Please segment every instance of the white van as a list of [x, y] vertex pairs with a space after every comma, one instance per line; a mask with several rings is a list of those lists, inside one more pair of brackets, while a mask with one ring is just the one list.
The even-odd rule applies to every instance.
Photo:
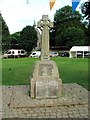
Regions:
[[35, 51], [31, 53], [30, 56], [31, 57], [36, 58], [40, 58], [41, 56], [41, 51]]
[[3, 56], [3, 58], [16, 58], [19, 57], [17, 58], [22, 57], [26, 57], [26, 51], [22, 49], [11, 49], [7, 51], [6, 51]]

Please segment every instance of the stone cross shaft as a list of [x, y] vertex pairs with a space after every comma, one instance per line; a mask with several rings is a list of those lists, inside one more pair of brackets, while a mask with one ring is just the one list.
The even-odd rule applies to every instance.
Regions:
[[49, 55], [50, 57], [49, 52], [49, 29], [53, 27], [53, 21], [52, 23], [48, 17], [48, 15], [43, 15], [41, 20], [37, 23], [37, 27], [41, 30], [42, 34], [42, 38], [41, 47], [41, 60], [49, 60], [50, 59]]

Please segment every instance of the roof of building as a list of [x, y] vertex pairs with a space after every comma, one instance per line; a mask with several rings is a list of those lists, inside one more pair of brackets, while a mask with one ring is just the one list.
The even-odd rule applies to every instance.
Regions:
[[69, 50], [72, 51], [90, 51], [90, 46], [74, 46]]

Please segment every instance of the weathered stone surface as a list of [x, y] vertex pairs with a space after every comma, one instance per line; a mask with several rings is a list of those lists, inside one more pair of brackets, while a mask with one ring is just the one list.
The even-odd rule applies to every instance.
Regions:
[[41, 53], [41, 61], [36, 62], [35, 66], [34, 67], [32, 79], [30, 81], [30, 88], [31, 98], [52, 98], [59, 97], [61, 94], [61, 89], [62, 83], [59, 77], [59, 74], [58, 69], [55, 63], [55, 62], [48, 60], [50, 59], [49, 54], [49, 28], [53, 27], [53, 21], [52, 23], [48, 17], [48, 15], [43, 15], [41, 20], [38, 22], [37, 27], [41, 30], [42, 34], [42, 38]]
[[[28, 85], [10, 86], [3, 86], [2, 89], [2, 111], [0, 111], [0, 118], [14, 118], [15, 120], [15, 117], [20, 118], [29, 118], [49, 118], [55, 116], [58, 118], [65, 118], [67, 117], [68, 119], [73, 118], [80, 118], [84, 119], [89, 117], [88, 114], [89, 110], [88, 112], [89, 105], [88, 107], [88, 95], [89, 91], [88, 91], [84, 88], [77, 84], [73, 83], [69, 83], [67, 84], [63, 84], [62, 88], [64, 92], [65, 93], [61, 96], [63, 97], [52, 99], [32, 99], [27, 95], [28, 89], [29, 91], [29, 87]], [[73, 96], [75, 96], [77, 98], [75, 102], [73, 102]], [[62, 100], [64, 99], [65, 101]]]
[[30, 85], [31, 90], [30, 88], [31, 93], [31, 97], [34, 98], [52, 98], [59, 97], [61, 94], [62, 81], [61, 80], [59, 77], [59, 74], [58, 69], [55, 62], [50, 60], [46, 61], [48, 60], [44, 60], [36, 62], [33, 72], [33, 76], [30, 82], [31, 84], [30, 83], [31, 87]]
[[48, 64], [40, 64], [39, 67], [39, 76], [43, 76], [47, 75], [48, 76], [52, 76], [52, 73], [53, 65], [46, 63]]
[[53, 26], [53, 22], [51, 22], [51, 21], [48, 17], [48, 15], [43, 15], [41, 20], [37, 23], [37, 27], [41, 30], [42, 34], [42, 38], [41, 51], [41, 60], [49, 60], [49, 28], [52, 28]]
[[38, 82], [40, 81], [36, 82], [36, 98], [45, 98], [43, 97], [47, 98], [49, 98], [52, 97], [50, 98], [54, 97], [52, 98], [57, 97], [58, 91], [58, 82], [53, 80], [51, 81], [42, 81]]

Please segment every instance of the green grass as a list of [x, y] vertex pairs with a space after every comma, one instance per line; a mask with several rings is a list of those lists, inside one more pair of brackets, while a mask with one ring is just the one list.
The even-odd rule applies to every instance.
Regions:
[[[32, 73], [33, 66], [36, 60], [37, 60], [39, 59], [31, 58], [20, 58], [22, 59], [18, 58], [20, 59], [3, 59], [2, 62], [2, 84], [5, 85], [22, 85], [31, 83], [29, 82], [29, 78]], [[55, 61], [58, 67], [60, 75], [60, 79], [61, 78], [63, 83], [77, 83], [81, 85], [87, 89], [88, 89], [88, 59], [84, 58], [86, 59], [79, 58], [77, 59], [73, 58], [73, 59], [57, 57], [58, 58], [52, 58], [53, 61]]]
[[32, 72], [33, 66], [35, 62], [37, 59], [23, 58], [19, 59], [21, 58], [17, 59], [3, 59], [2, 62], [2, 84], [5, 85], [18, 85], [29, 84], [29, 78]]
[[59, 70], [60, 78], [61, 78], [63, 83], [79, 83], [77, 84], [81, 85], [87, 89], [89, 89], [89, 86], [88, 81], [89, 83], [88, 76], [89, 78], [88, 74], [89, 76], [88, 71], [88, 59], [84, 58], [86, 59], [79, 58], [75, 59], [77, 58], [68, 59], [70, 58], [57, 58], [53, 59], [57, 64]]

